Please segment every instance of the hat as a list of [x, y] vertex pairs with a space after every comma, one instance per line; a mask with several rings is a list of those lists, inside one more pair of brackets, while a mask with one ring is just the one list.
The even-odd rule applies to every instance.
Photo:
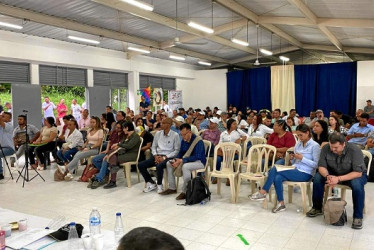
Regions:
[[161, 112], [161, 115], [167, 116], [166, 112]]
[[[67, 224], [65, 225], [56, 231], [54, 232], [49, 234], [49, 236], [59, 241], [69, 240], [68, 239], [69, 231], [70, 229], [69, 224]], [[82, 233], [84, 227], [80, 224], [76, 224], [77, 234], [78, 232], [78, 237], [81, 237]]]
[[218, 124], [219, 123], [219, 119], [215, 117], [212, 117], [214, 118], [209, 119], [210, 122]]
[[174, 119], [179, 122], [184, 122], [184, 118], [182, 116], [178, 116]]
[[217, 115], [221, 115], [222, 113], [221, 109], [220, 111], [219, 109], [216, 113]]
[[324, 112], [320, 109], [318, 109], [318, 111], [317, 109], [315, 113], [322, 113]]
[[140, 136], [144, 130], [143, 126], [138, 126], [135, 128], [135, 132]]
[[371, 104], [372, 101], [370, 99], [365, 102], [370, 102]]
[[201, 111], [197, 114], [205, 115], [205, 112], [203, 111]]

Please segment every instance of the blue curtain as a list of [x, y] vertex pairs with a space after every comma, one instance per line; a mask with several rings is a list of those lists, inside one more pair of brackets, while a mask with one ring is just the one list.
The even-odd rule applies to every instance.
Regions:
[[322, 109], [327, 117], [331, 109], [341, 111], [345, 114], [354, 115], [356, 107], [357, 63], [353, 62], [351, 63], [340, 63], [311, 65], [299, 65], [295, 66], [295, 84], [296, 106], [297, 112], [302, 116], [309, 116], [310, 110]]
[[228, 104], [232, 104], [240, 110], [244, 111], [248, 107], [252, 109], [259, 110], [264, 108], [269, 109], [271, 108], [271, 90], [270, 67], [262, 67], [264, 68], [259, 68], [242, 71], [233, 71], [227, 73], [227, 84]]

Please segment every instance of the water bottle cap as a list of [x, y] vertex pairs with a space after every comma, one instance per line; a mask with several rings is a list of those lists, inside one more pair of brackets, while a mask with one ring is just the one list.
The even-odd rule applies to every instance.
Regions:
[[116, 216], [121, 216], [121, 214], [122, 213], [118, 212], [117, 211]]
[[75, 222], [71, 222], [70, 225], [71, 226], [76, 226], [76, 223]]

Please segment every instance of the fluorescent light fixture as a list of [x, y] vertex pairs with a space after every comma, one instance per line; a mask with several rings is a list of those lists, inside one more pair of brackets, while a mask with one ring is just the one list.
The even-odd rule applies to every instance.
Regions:
[[139, 48], [133, 47], [128, 47], [128, 50], [137, 51], [138, 52], [145, 53], [149, 54], [151, 52], [148, 50], [143, 49]]
[[151, 5], [150, 4], [135, 0], [120, 0], [122, 1], [135, 6], [148, 11], [153, 11], [154, 7]]
[[230, 40], [234, 43], [244, 46], [249, 46], [249, 43], [245, 41], [234, 38], [233, 38]]
[[69, 34], [68, 38], [72, 40], [83, 42], [94, 44], [100, 44], [100, 42], [95, 40], [88, 39], [74, 36], [70, 36]]
[[264, 54], [270, 56], [274, 54], [270, 51], [265, 49], [260, 48], [259, 51]]
[[283, 56], [279, 56], [280, 60], [285, 61], [283, 62], [288, 62], [290, 59], [287, 57]]
[[23, 29], [23, 28], [22, 26], [9, 23], [5, 22], [0, 22], [0, 26], [2, 26], [15, 29]]
[[178, 56], [172, 55], [170, 55], [169, 58], [172, 59], [183, 61], [185, 61], [185, 57]]
[[199, 24], [191, 21], [188, 23], [188, 27], [189, 26], [193, 28], [197, 29], [210, 34], [214, 33], [214, 30], [205, 26]]
[[198, 64], [207, 66], [211, 66], [211, 63], [202, 61], [198, 61]]
[[145, 17], [131, 12], [129, 12], [130, 14], [138, 17], [144, 19], [151, 21], [151, 19]]

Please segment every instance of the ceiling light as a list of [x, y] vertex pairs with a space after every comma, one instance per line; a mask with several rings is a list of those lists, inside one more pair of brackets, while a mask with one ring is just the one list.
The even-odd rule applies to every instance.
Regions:
[[22, 26], [9, 23], [4, 22], [0, 22], [0, 26], [2, 26], [15, 29], [23, 29], [23, 28]]
[[210, 34], [214, 33], [214, 30], [205, 26], [199, 24], [191, 21], [188, 23], [188, 27], [189, 26], [202, 31]]
[[128, 47], [128, 50], [137, 51], [138, 52], [145, 53], [149, 54], [151, 52], [148, 50], [143, 49], [139, 48], [133, 47]]
[[285, 61], [283, 62], [288, 62], [290, 59], [287, 57], [283, 56], [279, 56], [280, 60]]
[[234, 43], [244, 46], [249, 46], [249, 43], [245, 41], [234, 38], [233, 38], [230, 40]]
[[264, 54], [269, 56], [273, 55], [272, 51], [271, 51], [264, 49], [260, 48], [259, 51]]
[[153, 11], [154, 7], [151, 5], [150, 4], [135, 0], [120, 0], [122, 1], [135, 6], [148, 11]]
[[202, 61], [198, 61], [198, 64], [207, 66], [211, 66], [211, 63]]
[[169, 58], [172, 59], [183, 61], [185, 60], [185, 57], [178, 56], [172, 55], [170, 55]]
[[68, 38], [72, 40], [84, 42], [94, 44], [100, 44], [100, 42], [95, 40], [88, 39], [74, 36], [70, 36], [69, 34]]

